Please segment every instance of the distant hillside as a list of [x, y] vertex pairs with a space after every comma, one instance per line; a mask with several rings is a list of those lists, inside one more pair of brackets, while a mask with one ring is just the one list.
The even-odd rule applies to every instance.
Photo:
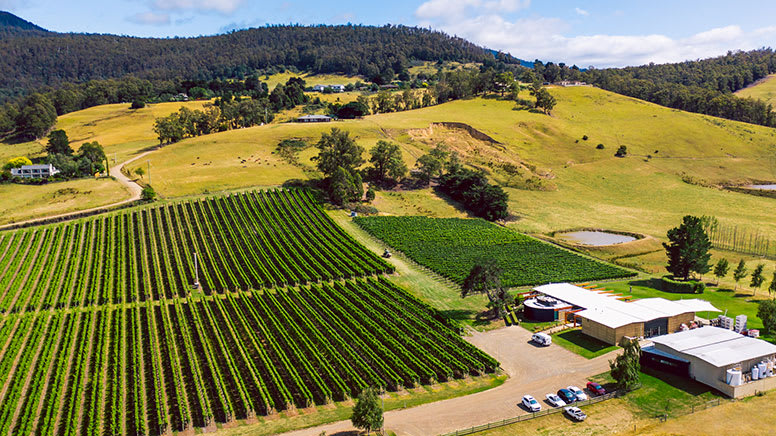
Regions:
[[735, 93], [738, 97], [747, 98], [759, 99], [776, 107], [776, 74], [774, 74], [766, 77], [745, 88], [740, 90]]
[[[0, 67], [0, 95], [12, 94], [46, 85], [55, 86], [65, 83], [121, 77], [129, 74], [148, 79], [167, 79], [181, 77], [189, 79], [204, 79], [240, 77], [258, 70], [284, 66], [314, 73], [341, 73], [364, 76], [377, 81], [390, 79], [407, 68], [411, 60], [432, 61], [493, 62], [495, 58], [490, 52], [463, 39], [426, 29], [402, 26], [294, 26], [275, 26], [243, 30], [221, 35], [190, 38], [156, 39], [97, 34], [17, 33], [0, 39], [0, 52], [4, 55]], [[502, 54], [502, 58], [518, 62]]]
[[30, 31], [47, 32], [47, 30], [6, 11], [0, 11], [0, 34], [17, 31]]

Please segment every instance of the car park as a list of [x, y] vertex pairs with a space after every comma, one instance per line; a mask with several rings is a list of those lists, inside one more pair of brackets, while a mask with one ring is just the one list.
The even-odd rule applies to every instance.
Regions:
[[547, 402], [553, 407], [561, 407], [566, 406], [566, 402], [557, 395], [552, 393], [546, 395]]
[[573, 393], [567, 389], [560, 389], [557, 393], [557, 394], [566, 404], [570, 404], [576, 401], [576, 397], [574, 393]]
[[535, 398], [530, 395], [525, 395], [522, 399], [522, 403], [529, 411], [533, 412], [537, 412], [541, 410], [541, 405]]
[[576, 398], [576, 401], [584, 401], [588, 399], [587, 395], [579, 388], [575, 386], [569, 386], [568, 385], [567, 390], [571, 391]]
[[587, 416], [582, 410], [577, 407], [567, 407], [563, 409], [565, 410], [564, 411], [568, 416], [577, 421], [584, 421], [587, 417]]
[[595, 382], [588, 382], [586, 386], [588, 391], [598, 396], [606, 394], [606, 390], [599, 384]]

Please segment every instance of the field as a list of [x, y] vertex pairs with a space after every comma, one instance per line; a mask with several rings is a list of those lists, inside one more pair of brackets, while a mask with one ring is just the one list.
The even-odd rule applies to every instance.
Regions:
[[198, 254], [201, 290], [204, 295], [229, 291], [267, 288], [362, 276], [391, 271], [392, 267], [356, 243], [323, 214], [308, 191], [291, 191], [245, 192], [227, 197], [183, 202], [51, 226], [0, 234], [0, 267], [3, 277], [0, 281], [0, 314], [111, 303], [116, 304], [188, 296], [194, 281], [194, 253]]
[[776, 75], [771, 75], [746, 88], [739, 90], [735, 94], [740, 97], [745, 97], [763, 100], [768, 103], [776, 105]]
[[503, 270], [502, 281], [504, 286], [513, 287], [556, 282], [608, 279], [636, 275], [630, 271], [585, 257], [479, 219], [436, 219], [419, 216], [393, 217], [378, 217], [356, 218], [355, 222], [368, 232], [392, 247], [401, 251], [418, 263], [461, 285], [473, 266], [479, 261], [493, 258]]
[[[277, 414], [281, 411], [325, 405], [356, 396], [367, 384], [393, 391], [493, 372], [499, 363], [463, 340], [434, 309], [378, 275], [392, 268], [342, 232], [304, 190], [256, 192], [114, 213], [102, 217], [0, 234], [1, 292], [0, 345], [0, 434], [161, 434]], [[192, 290], [193, 266], [189, 248], [199, 253], [202, 290]]]

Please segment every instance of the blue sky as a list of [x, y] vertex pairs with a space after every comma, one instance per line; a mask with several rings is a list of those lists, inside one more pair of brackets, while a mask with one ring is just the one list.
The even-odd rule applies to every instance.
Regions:
[[261, 26], [268, 23], [334, 24], [349, 23], [379, 25], [388, 23], [427, 26], [464, 37], [480, 45], [509, 52], [520, 58], [561, 61], [582, 66], [618, 66], [679, 61], [723, 54], [729, 50], [776, 46], [776, 1], [672, 0], [633, 1], [629, 0], [393, 0], [389, 2], [374, 2], [361, 0], [319, 1], [284, 0], [274, 1], [220, 0], [0, 0], [0, 9], [7, 10], [50, 30], [163, 37], [208, 35], [241, 28]]

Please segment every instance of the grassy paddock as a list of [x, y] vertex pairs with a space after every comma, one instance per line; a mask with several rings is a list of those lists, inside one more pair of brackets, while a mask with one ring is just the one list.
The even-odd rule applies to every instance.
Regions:
[[567, 349], [588, 359], [591, 359], [606, 354], [619, 348], [619, 347], [610, 345], [582, 333], [580, 329], [573, 329], [564, 331], [553, 335], [553, 343]]
[[735, 94], [740, 97], [758, 99], [763, 100], [767, 103], [776, 105], [776, 74], [770, 75], [765, 78], [746, 88], [739, 90]]

